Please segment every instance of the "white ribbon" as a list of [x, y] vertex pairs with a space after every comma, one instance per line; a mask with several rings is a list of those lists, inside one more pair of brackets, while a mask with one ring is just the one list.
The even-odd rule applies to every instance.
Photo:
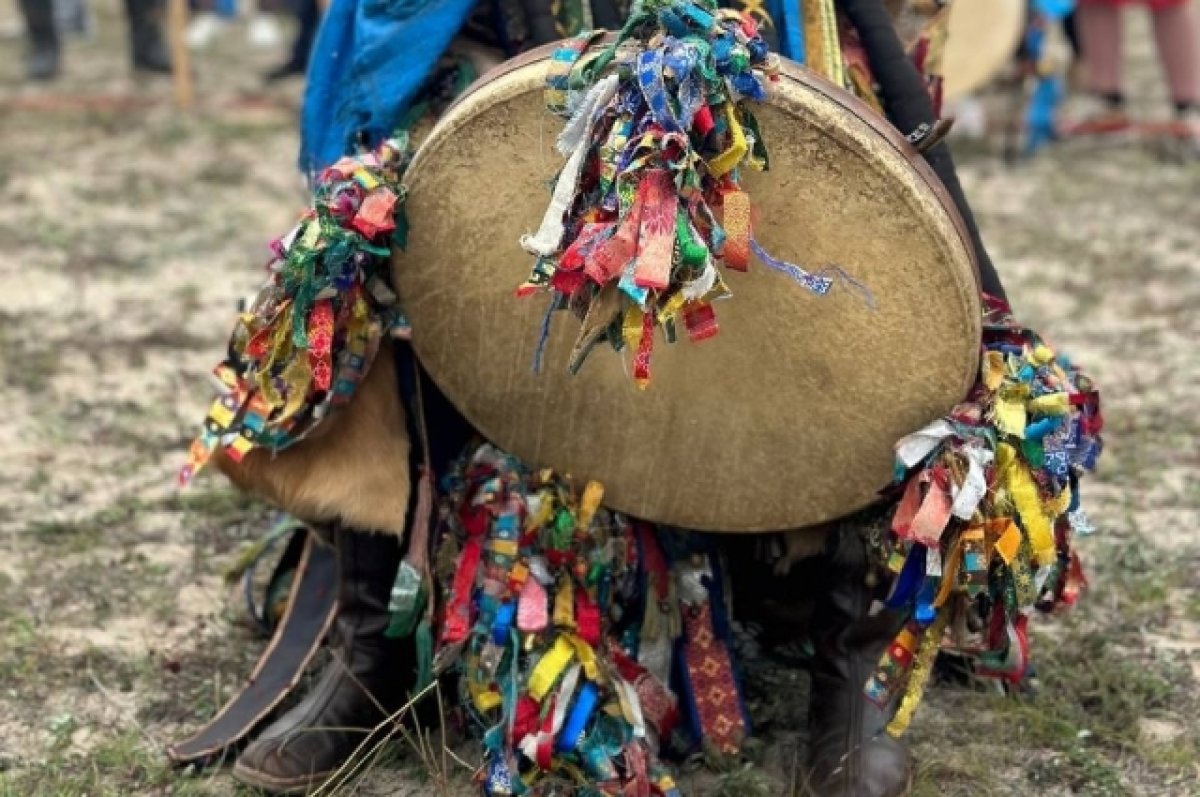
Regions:
[[919, 431], [902, 438], [896, 445], [896, 455], [907, 468], [911, 468], [921, 461], [948, 437], [955, 433], [950, 423], [944, 419], [938, 419]]
[[595, 117], [615, 95], [618, 87], [618, 75], [609, 75], [590, 89], [579, 111], [570, 121], [559, 137], [556, 146], [560, 153], [569, 157], [558, 177], [551, 200], [538, 230], [535, 234], [522, 236], [520, 243], [523, 249], [530, 254], [547, 257], [559, 250], [564, 232], [564, 216], [572, 203], [587, 152], [591, 129]]
[[685, 284], [681, 290], [683, 298], [687, 301], [696, 301], [701, 299], [713, 289], [716, 283], [717, 273], [710, 256], [707, 261], [704, 269], [698, 277]]
[[646, 738], [646, 726], [638, 695], [634, 686], [622, 678], [616, 677], [611, 684], [617, 690], [621, 698], [619, 702], [629, 722], [633, 728], [633, 734], [635, 738]]
[[985, 472], [995, 455], [992, 451], [976, 446], [965, 448], [962, 453], [966, 456], [969, 462], [969, 469], [961, 485], [952, 486], [953, 497], [952, 514], [957, 518], [969, 521], [986, 494], [987, 488]]

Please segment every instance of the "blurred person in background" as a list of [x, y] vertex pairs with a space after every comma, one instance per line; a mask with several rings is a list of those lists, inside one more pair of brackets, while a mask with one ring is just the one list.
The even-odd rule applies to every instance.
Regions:
[[[188, 46], [197, 49], [205, 47], [218, 35], [237, 19], [240, 10], [238, 0], [193, 0], [192, 7], [197, 12], [189, 25], [185, 36]], [[283, 37], [276, 15], [286, 9], [284, 0], [258, 0], [249, 4], [252, 8], [249, 14], [246, 34], [248, 42], [254, 47], [267, 48], [277, 46]]]
[[309, 57], [321, 18], [321, 5], [318, 0], [289, 0], [296, 17], [298, 26], [289, 56], [285, 62], [267, 72], [264, 77], [267, 82], [274, 82], [292, 77], [302, 77], [306, 73]]
[[56, 23], [59, 33], [89, 38], [93, 32], [94, 22], [87, 6], [85, 0], [53, 0]]
[[1200, 26], [1192, 0], [1080, 0], [1075, 21], [1086, 78], [1085, 88], [1095, 99], [1096, 106], [1078, 128], [1080, 132], [1116, 132], [1130, 125], [1126, 112], [1122, 70], [1122, 6], [1133, 4], [1146, 5], [1151, 15], [1156, 48], [1166, 79], [1169, 96], [1180, 124], [1179, 133], [1200, 148]]
[[[59, 74], [61, 61], [61, 47], [56, 18], [56, 4], [50, 0], [19, 0], [19, 5], [25, 20], [29, 47], [26, 62], [26, 73], [30, 80], [51, 80]], [[132, 67], [137, 71], [155, 73], [170, 73], [170, 61], [160, 26], [160, 3], [156, 0], [124, 0], [129, 26]]]

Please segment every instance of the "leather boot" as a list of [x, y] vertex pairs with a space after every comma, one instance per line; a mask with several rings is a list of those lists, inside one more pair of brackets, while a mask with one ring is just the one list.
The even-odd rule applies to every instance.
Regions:
[[870, 566], [867, 548], [868, 534], [881, 534], [886, 527], [886, 517], [875, 509], [842, 522], [830, 537], [824, 568], [825, 578], [813, 611], [812, 632], [814, 651], [810, 705], [809, 794], [821, 797], [900, 797], [908, 792], [912, 778], [912, 764], [906, 744], [885, 733], [888, 716], [865, 697], [863, 687], [900, 626], [899, 617], [886, 611], [870, 616], [870, 609], [881, 591], [880, 574]]
[[304, 794], [328, 780], [380, 723], [401, 707], [415, 676], [411, 641], [390, 639], [383, 635], [389, 624], [388, 602], [401, 557], [400, 543], [394, 536], [337, 529], [333, 534], [338, 553], [340, 574], [339, 599], [330, 664], [307, 696], [259, 735], [239, 757], [232, 772], [239, 781], [274, 794]]
[[125, 0], [130, 32], [130, 49], [133, 68], [138, 71], [158, 73], [171, 73], [171, 62], [161, 29], [160, 10], [158, 0]]
[[60, 64], [60, 47], [51, 0], [21, 0], [20, 4], [28, 32], [29, 48], [26, 58], [26, 72], [28, 79], [40, 81], [50, 80], [58, 76]]

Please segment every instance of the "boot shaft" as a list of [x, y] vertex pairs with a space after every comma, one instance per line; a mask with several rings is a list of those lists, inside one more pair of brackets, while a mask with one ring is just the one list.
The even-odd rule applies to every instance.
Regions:
[[35, 50], [58, 50], [59, 42], [52, 0], [20, 0], [20, 8], [25, 21], [29, 39]]
[[906, 746], [884, 732], [890, 711], [869, 701], [863, 690], [880, 657], [899, 629], [901, 618], [889, 610], [875, 611], [888, 586], [872, 563], [868, 541], [881, 532], [882, 515], [864, 513], [840, 523], [830, 539], [830, 548], [824, 559], [824, 582], [814, 609], [812, 635], [814, 649], [810, 713], [810, 773], [813, 793], [828, 797], [895, 797], [906, 792], [911, 776], [911, 765]]
[[354, 530], [338, 527], [332, 531], [332, 539], [338, 553], [339, 561], [338, 610], [337, 629], [343, 645], [353, 646], [362, 643], [374, 645], [385, 644], [383, 634], [388, 626], [390, 618], [388, 607], [391, 592], [401, 559], [401, 547], [398, 538], [393, 535]]
[[129, 27], [130, 49], [135, 68], [159, 72], [170, 71], [170, 61], [162, 30], [162, 3], [158, 0], [125, 0], [125, 5]]

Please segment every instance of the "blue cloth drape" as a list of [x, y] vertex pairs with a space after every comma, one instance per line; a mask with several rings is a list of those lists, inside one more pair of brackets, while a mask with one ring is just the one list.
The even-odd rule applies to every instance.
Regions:
[[301, 147], [299, 166], [311, 175], [354, 150], [360, 138], [371, 146], [392, 134], [408, 107], [467, 18], [477, 0], [333, 0], [325, 15], [309, 61], [307, 83], [301, 116]]

